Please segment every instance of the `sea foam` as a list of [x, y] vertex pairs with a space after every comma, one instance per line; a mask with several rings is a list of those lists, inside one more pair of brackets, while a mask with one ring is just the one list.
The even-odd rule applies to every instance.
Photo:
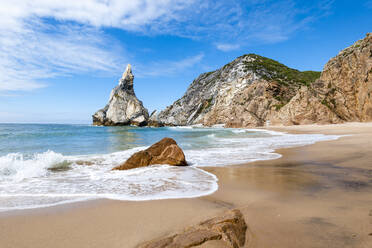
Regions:
[[[307, 145], [320, 141], [336, 139], [340, 136], [335, 136], [316, 134], [290, 134], [259, 129], [228, 129], [217, 126], [209, 128], [193, 127], [174, 127], [158, 129], [131, 129], [123, 133], [132, 132], [127, 140], [133, 136], [133, 132], [143, 135], [147, 135], [154, 140], [153, 135], [175, 137], [179, 144], [184, 150], [187, 160], [191, 166], [187, 167], [179, 167], [164, 165], [158, 165], [125, 171], [111, 171], [113, 167], [125, 161], [134, 153], [148, 146], [139, 146], [121, 151], [102, 154], [74, 155], [66, 155], [50, 150], [32, 154], [10, 153], [0, 157], [0, 210], [22, 209], [51, 206], [70, 202], [101, 198], [133, 201], [197, 197], [211, 194], [218, 189], [218, 180], [216, 176], [203, 170], [202, 167], [209, 166], [226, 166], [254, 161], [280, 158], [280, 154], [276, 153], [274, 149]], [[120, 136], [115, 134], [115, 138]]]
[[26, 158], [20, 154], [9, 154], [0, 158], [1, 163], [0, 186], [0, 210], [23, 209], [44, 207], [83, 200], [104, 198], [108, 199], [137, 201], [197, 197], [213, 193], [218, 188], [216, 176], [196, 167], [179, 167], [164, 165], [160, 165], [124, 171], [111, 171], [112, 167], [126, 160], [133, 153], [144, 148], [142, 147], [120, 152], [99, 155], [67, 156], [50, 151], [39, 154], [35, 154]]

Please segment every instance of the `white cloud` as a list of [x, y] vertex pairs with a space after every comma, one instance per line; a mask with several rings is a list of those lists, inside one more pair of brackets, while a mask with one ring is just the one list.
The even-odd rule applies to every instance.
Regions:
[[107, 71], [105, 72], [117, 71], [119, 58], [113, 55], [112, 50], [107, 48], [106, 42], [102, 33], [95, 29], [81, 26], [64, 24], [52, 25], [28, 19], [28, 23], [23, 23], [18, 31], [4, 29], [0, 29], [0, 90], [30, 90], [46, 86], [41, 80], [62, 75], [67, 75], [75, 73], [86, 73], [94, 71]]
[[142, 29], [143, 26], [149, 24], [153, 25], [152, 21], [166, 22], [175, 18], [174, 13], [187, 7], [194, 3], [196, 0], [132, 0], [128, 1], [118, 0], [65, 0], [61, 1], [49, 0], [19, 0], [15, 2], [14, 0], [2, 0], [0, 13], [3, 18], [0, 22], [0, 25], [7, 26], [10, 24], [17, 24], [19, 19], [24, 19], [35, 16], [40, 17], [50, 17], [62, 21], [73, 21], [98, 27], [116, 27], [131, 30]]
[[[229, 51], [253, 44], [272, 43], [284, 41], [290, 38], [296, 32], [307, 27], [311, 23], [324, 15], [329, 9], [334, 0], [321, 0], [316, 4], [304, 1], [288, 0], [278, 0], [280, 1], [264, 0], [260, 1], [253, 0], [242, 2], [236, 6], [235, 0], [230, 8], [233, 14], [229, 13], [222, 14], [222, 18], [215, 23], [224, 22], [224, 27], [219, 32], [216, 28], [215, 33], [219, 34], [215, 37], [216, 41], [216, 48], [223, 51]], [[229, 15], [232, 15], [236, 18], [229, 18]]]
[[238, 44], [228, 44], [224, 43], [226, 44], [216, 44], [216, 48], [220, 50], [225, 52], [239, 49], [240, 47], [240, 45]]
[[31, 90], [47, 86], [44, 80], [64, 75], [103, 72], [118, 73], [125, 59], [123, 52], [119, 46], [115, 47], [115, 41], [104, 34], [100, 27], [118, 27], [126, 30], [143, 31], [155, 20], [163, 23], [173, 18], [172, 13], [193, 1], [165, 0], [152, 1], [148, 0], [133, 0], [129, 1], [115, 0], [110, 1], [94, 0], [65, 0], [61, 1], [41, 0], [2, 0], [0, 11], [0, 91], [8, 91]]
[[185, 26], [179, 31], [179, 35], [199, 39], [208, 39], [214, 43], [217, 49], [224, 51], [229, 51], [257, 44], [274, 43], [284, 41], [288, 39], [297, 32], [308, 27], [315, 21], [329, 13], [333, 0], [320, 0], [316, 3], [307, 1], [291, 0], [252, 0], [242, 1], [232, 0], [230, 1], [219, 1], [217, 4], [212, 1], [208, 1], [199, 10], [194, 12], [193, 20], [199, 20], [199, 22], [185, 21]]
[[[225, 51], [237, 49], [251, 43], [276, 42], [288, 39], [292, 34], [320, 16], [333, 0], [321, 0], [318, 5], [311, 4], [305, 5], [304, 1], [290, 0], [264, 0], [260, 1], [256, 0], [241, 1], [237, 0], [222, 0], [218, 1], [206, 0], [85, 0], [1, 0], [0, 10], [0, 91], [23, 90], [30, 90], [46, 86], [44, 80], [59, 76], [80, 73], [113, 72], [117, 73], [126, 58], [119, 46], [111, 46], [116, 43], [112, 38], [105, 35], [101, 28], [112, 27], [147, 35], [168, 34], [206, 41], [216, 45], [216, 48]], [[164, 66], [171, 74], [183, 67], [196, 62], [189, 57], [181, 61], [175, 62], [170, 61], [158, 63]]]
[[155, 62], [151, 64], [145, 66], [143, 65], [139, 65], [134, 68], [137, 72], [138, 77], [148, 77], [163, 76], [167, 76], [174, 75], [192, 67], [201, 62], [204, 57], [204, 53], [200, 53], [200, 54], [176, 61], [165, 61]]
[[312, 22], [316, 20], [328, 12], [334, 0], [320, 0], [316, 3], [312, 2], [293, 0], [227, 0], [214, 1], [210, 0], [197, 0], [188, 6], [180, 11], [178, 10], [173, 12], [174, 19], [170, 21], [156, 22], [148, 29], [143, 28], [142, 31], [152, 34], [171, 34], [198, 40], [206, 40], [216, 44], [222, 44], [221, 48], [228, 48], [223, 44], [234, 44], [241, 47], [247, 44], [280, 42], [287, 39], [297, 31], [306, 27]]

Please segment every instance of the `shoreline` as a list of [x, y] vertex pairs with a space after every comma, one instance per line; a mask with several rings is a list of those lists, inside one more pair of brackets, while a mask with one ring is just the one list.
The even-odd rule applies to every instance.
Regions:
[[[334, 125], [316, 125], [281, 127], [265, 127], [264, 129], [294, 133], [353, 134], [333, 141], [326, 141], [300, 147], [284, 148], [276, 150], [283, 157], [273, 160], [257, 161], [243, 164], [223, 167], [203, 167], [200, 168], [217, 176], [219, 187], [217, 191], [210, 195], [196, 198], [157, 200], [138, 202], [108, 200], [104, 199], [78, 202], [43, 208], [0, 212], [0, 244], [4, 247], [26, 247], [31, 244], [38, 247], [74, 247], [98, 247], [104, 245], [112, 247], [133, 247], [142, 242], [157, 238], [196, 223], [227, 209], [240, 208], [253, 235], [248, 240], [250, 247], [294, 247], [304, 240], [301, 247], [322, 247], [326, 244], [330, 247], [366, 247], [372, 243], [372, 236], [367, 235], [372, 231], [372, 216], [369, 217], [369, 210], [372, 210], [372, 165], [367, 161], [372, 161], [372, 155], [367, 154], [372, 146], [372, 123], [348, 123]], [[64, 241], [57, 245], [47, 237]], [[297, 240], [290, 240], [291, 233], [295, 234]], [[76, 226], [84, 227], [76, 230], [70, 228]], [[331, 146], [333, 151], [323, 152]], [[292, 206], [283, 203], [283, 201], [291, 202]], [[345, 218], [346, 209], [351, 212]], [[347, 180], [348, 172], [352, 180]], [[351, 155], [357, 150], [357, 156]], [[333, 234], [325, 238], [326, 233]], [[37, 227], [33, 228], [33, 222]]]
[[[39, 209], [41, 210], [51, 208], [53, 212], [53, 207], [57, 211], [65, 207], [70, 208], [70, 204], [72, 206], [76, 205], [78, 207], [84, 203], [94, 202], [99, 201], [111, 201], [132, 202], [153, 201], [162, 200], [185, 199], [197, 198], [204, 197], [210, 195], [214, 193], [218, 190], [218, 178], [214, 174], [209, 172], [208, 168], [212, 169], [218, 167], [244, 166], [255, 162], [262, 161], [269, 161], [279, 159], [283, 156], [279, 151], [283, 149], [289, 149], [311, 145], [311, 144], [302, 144], [284, 148], [273, 149], [271, 153], [279, 156], [275, 158], [258, 159], [247, 162], [214, 166], [197, 166], [194, 168], [201, 170], [210, 175], [216, 178], [217, 188], [215, 189], [210, 189], [211, 193], [204, 193], [197, 196], [190, 196], [174, 197], [164, 198], [142, 199], [141, 200], [137, 199], [125, 200], [127, 199], [116, 199], [108, 197], [89, 197], [85, 199], [67, 200], [62, 202], [54, 203], [46, 205], [38, 205], [29, 207], [9, 209], [0, 209], [0, 217], [3, 215], [12, 214], [10, 215], [24, 214], [23, 212], [27, 211], [31, 212]], [[276, 130], [269, 128], [264, 127], [246, 128], [226, 128], [229, 129], [240, 129], [261, 132], [266, 132], [270, 133], [271, 131], [286, 134], [305, 134], [300, 132], [284, 132], [279, 129], [283, 126], [272, 126], [272, 127], [280, 130]], [[201, 126], [198, 125], [194, 127], [201, 128], [225, 128], [221, 126], [215, 126], [211, 127]], [[325, 141], [330, 141], [335, 139], [328, 139], [330, 140], [324, 140], [316, 141], [313, 144], [320, 142]], [[191, 128], [195, 126], [179, 126], [182, 128]], [[336, 140], [342, 137], [343, 136], [339, 136]], [[320, 134], [315, 132], [314, 134]]]
[[[158, 195], [139, 197], [129, 195], [111, 194], [109, 193], [96, 195], [87, 193], [86, 195], [82, 194], [79, 198], [73, 199], [66, 199], [62, 201], [42, 204], [20, 206], [18, 207], [0, 208], [0, 214], [4, 212], [19, 212], [19, 211], [53, 207], [62, 206], [68, 204], [74, 204], [80, 202], [103, 200], [136, 201], [156, 200], [183, 199], [193, 198], [206, 196], [215, 192], [218, 188], [218, 178], [213, 174], [202, 168], [222, 167], [239, 165], [243, 165], [257, 161], [261, 161], [272, 160], [280, 158], [282, 155], [275, 151], [281, 146], [290, 148], [303, 146], [315, 143], [324, 140], [331, 140], [338, 139], [340, 136], [333, 136], [323, 137], [315, 134], [314, 136], [305, 136], [303, 140], [295, 136], [290, 137], [286, 132], [278, 132], [267, 129], [263, 129], [251, 128], [252, 129], [240, 128], [234, 131], [235, 128], [214, 127], [219, 132], [228, 130], [233, 133], [259, 133], [275, 135], [271, 138], [276, 139], [276, 142], [268, 140], [262, 140], [258, 142], [265, 142], [268, 144], [261, 147], [260, 152], [254, 151], [252, 156], [249, 148], [252, 144], [254, 147], [255, 142], [244, 142], [239, 145], [239, 154], [247, 154], [244, 158], [239, 158], [235, 160], [224, 156], [214, 159], [211, 156], [212, 161], [204, 165], [195, 165], [188, 169], [192, 171], [195, 170], [212, 177], [210, 188], [196, 193], [175, 191], [182, 194], [180, 195]], [[71, 155], [71, 157], [107, 156], [118, 153], [121, 151], [107, 154], [95, 155]], [[186, 128], [187, 130], [191, 129], [195, 126], [188, 126], [186, 127], [173, 127], [179, 129]], [[219, 152], [225, 152], [222, 150], [235, 150], [227, 148], [220, 148]], [[55, 197], [63, 197], [66, 195], [62, 194], [54, 194]], [[197, 126], [198, 127], [197, 131], [203, 130], [203, 127]], [[188, 154], [189, 158], [193, 158], [193, 154]], [[214, 133], [208, 136], [216, 137]], [[204, 127], [209, 131], [211, 127]], [[284, 140], [280, 141], [283, 134]], [[79, 158], [83, 162], [85, 158]], [[238, 154], [235, 151], [234, 157]], [[245, 147], [249, 149], [240, 149]], [[207, 150], [205, 154], [209, 154]], [[125, 157], [120, 161], [124, 161]], [[143, 173], [138, 171], [135, 173]], [[193, 182], [194, 186], [197, 182]], [[133, 149], [138, 150], [138, 147]], [[132, 148], [127, 151], [133, 150]], [[247, 138], [242, 139], [246, 140]]]

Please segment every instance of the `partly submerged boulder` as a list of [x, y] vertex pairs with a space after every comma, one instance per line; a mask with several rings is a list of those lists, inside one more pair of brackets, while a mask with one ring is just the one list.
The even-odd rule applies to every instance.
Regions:
[[237, 248], [244, 247], [246, 240], [247, 225], [241, 212], [237, 209], [223, 213], [224, 214], [200, 223], [198, 225], [190, 227], [179, 233], [145, 243], [139, 246], [141, 248], [168, 248], [175, 247], [179, 248], [198, 247], [216, 247]]
[[162, 140], [154, 144], [147, 149], [133, 154], [125, 163], [114, 168], [113, 170], [124, 170], [158, 164], [165, 164], [177, 166], [186, 166], [187, 164], [184, 153], [181, 148], [177, 145], [176, 141], [170, 138], [163, 138]]
[[141, 126], [146, 125], [149, 117], [147, 109], [143, 107], [142, 103], [136, 96], [134, 91], [133, 84], [134, 77], [132, 73], [131, 66], [129, 63], [119, 82], [119, 85], [114, 88], [111, 92], [109, 102], [103, 109], [99, 110], [92, 116], [94, 125], [114, 126], [121, 125], [134, 125]]

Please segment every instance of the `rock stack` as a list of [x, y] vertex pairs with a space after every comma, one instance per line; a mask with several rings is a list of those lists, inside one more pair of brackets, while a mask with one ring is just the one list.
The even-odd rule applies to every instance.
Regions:
[[92, 116], [94, 125], [114, 126], [123, 125], [132, 125], [143, 126], [147, 124], [149, 117], [147, 109], [143, 107], [142, 102], [136, 97], [133, 86], [134, 77], [132, 73], [131, 66], [129, 63], [119, 82], [119, 85], [114, 88], [111, 92], [109, 102], [103, 109], [99, 110]]

